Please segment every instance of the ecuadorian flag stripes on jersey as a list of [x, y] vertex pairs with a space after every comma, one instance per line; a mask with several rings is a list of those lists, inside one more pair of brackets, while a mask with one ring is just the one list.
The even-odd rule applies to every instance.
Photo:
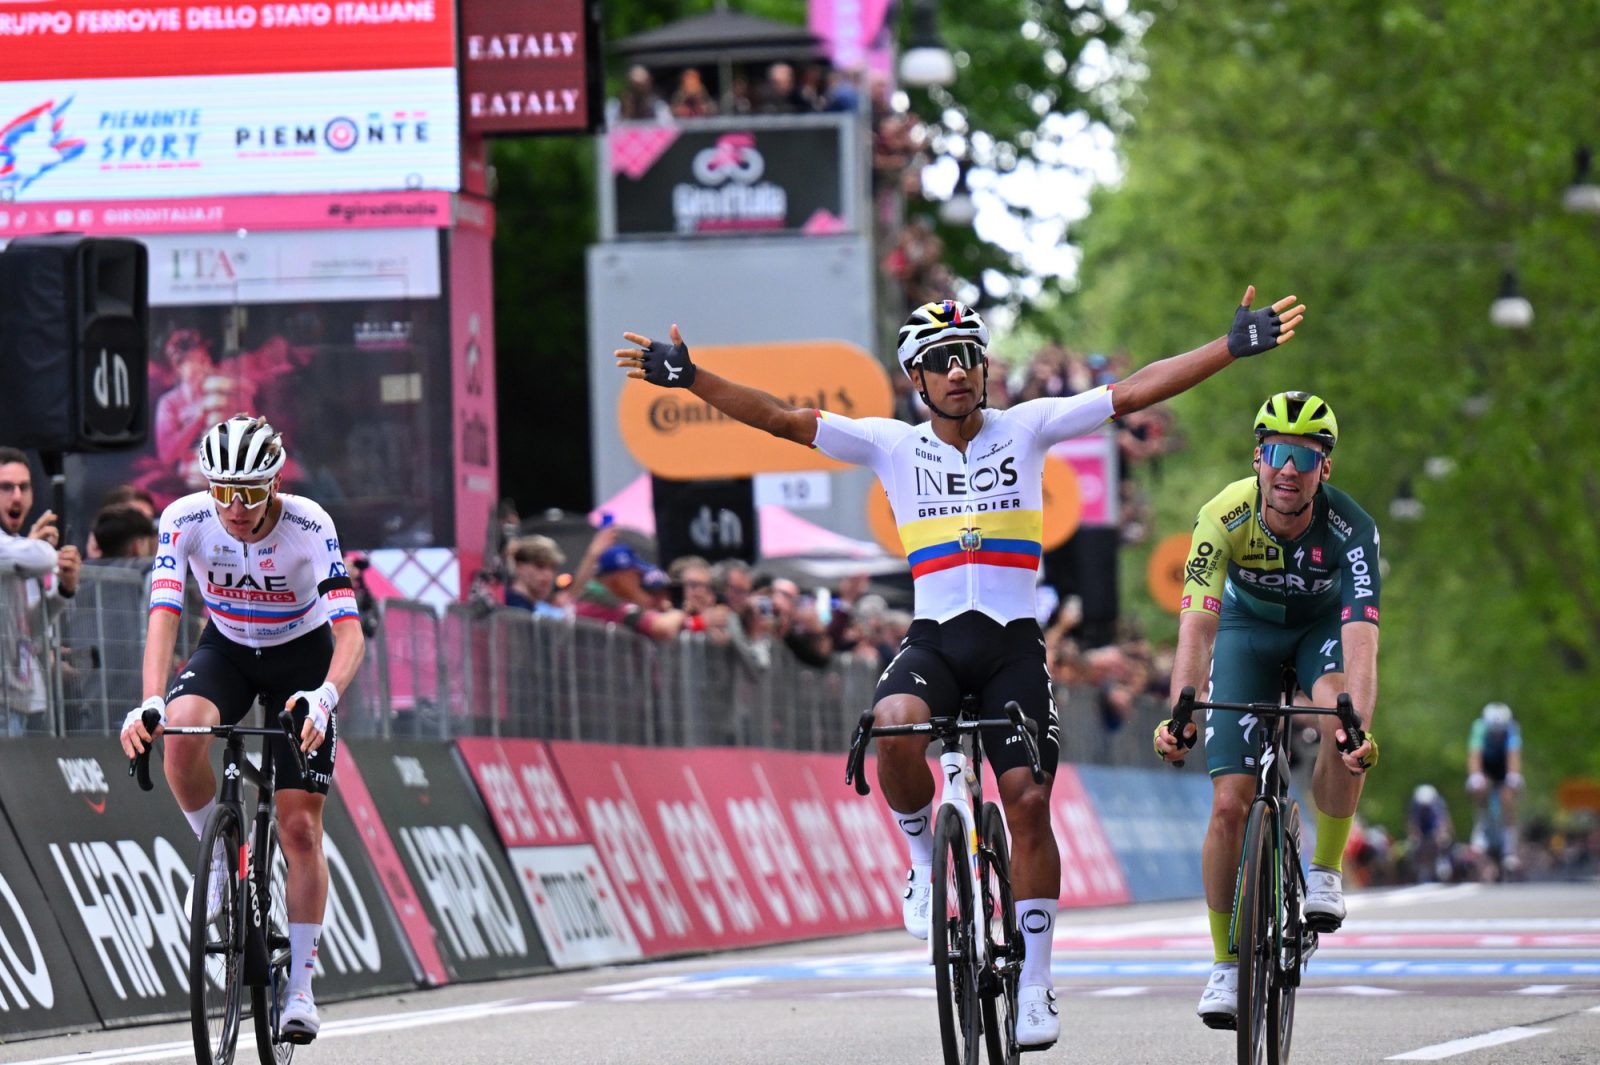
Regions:
[[[1005, 510], [980, 512], [916, 520], [900, 525], [898, 530], [914, 578], [963, 565], [985, 565], [1033, 570], [1038, 568], [1042, 553], [1042, 512], [1035, 510]], [[968, 551], [960, 544], [962, 533], [969, 529], [977, 530], [981, 539], [975, 551]]]

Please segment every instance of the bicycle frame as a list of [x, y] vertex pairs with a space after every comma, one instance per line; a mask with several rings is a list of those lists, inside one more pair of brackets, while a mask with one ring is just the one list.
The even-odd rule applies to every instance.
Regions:
[[[993, 912], [987, 879], [981, 875], [979, 860], [979, 836], [975, 812], [983, 803], [981, 755], [981, 740], [975, 732], [972, 739], [973, 753], [969, 759], [960, 733], [943, 736], [940, 763], [943, 778], [939, 807], [951, 806], [958, 812], [964, 828], [967, 845], [967, 872], [974, 899], [983, 899], [983, 913]], [[973, 940], [976, 962], [981, 967], [988, 961], [986, 936], [974, 936]]]

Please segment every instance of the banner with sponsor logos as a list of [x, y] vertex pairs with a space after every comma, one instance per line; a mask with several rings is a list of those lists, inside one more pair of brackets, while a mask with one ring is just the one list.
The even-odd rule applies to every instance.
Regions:
[[1073, 769], [1087, 795], [1101, 833], [1120, 862], [1129, 898], [1139, 902], [1194, 897], [1202, 893], [1200, 874], [1201, 849], [1210, 812], [1212, 792], [1210, 780], [1202, 774], [1175, 773], [1165, 768], [1140, 769], [1079, 765]]
[[[70, 949], [92, 1001], [107, 1026], [188, 1017], [188, 915], [183, 909], [199, 845], [165, 785], [159, 760], [151, 768], [158, 785], [151, 793], [139, 792], [113, 739], [42, 740], [0, 744], [0, 799]], [[326, 819], [324, 845], [329, 867], [329, 898], [319, 950], [317, 986], [318, 999], [332, 1000], [410, 986], [411, 967], [349, 819], [334, 812]], [[29, 813], [48, 808], [49, 818]]]
[[0, 202], [22, 203], [173, 198], [193, 196], [457, 189], [461, 184], [455, 74], [449, 66], [429, 69], [64, 81], [0, 81]]
[[490, 514], [498, 497], [498, 466], [493, 289], [492, 231], [458, 228], [450, 234], [450, 290], [452, 413], [452, 479], [455, 508], [454, 540], [465, 585], [482, 565]]
[[841, 115], [740, 122], [730, 119], [694, 120], [671, 125], [628, 123], [615, 124], [606, 134], [602, 237], [693, 236], [730, 236], [777, 233], [832, 234], [855, 230], [859, 226], [847, 168], [852, 166], [854, 119]]
[[641, 958], [640, 946], [601, 861], [556, 771], [548, 751], [542, 741], [465, 738], [456, 743], [488, 809], [554, 963], [561, 968], [626, 961]]
[[772, 751], [654, 749], [552, 741], [550, 751], [581, 813], [646, 957], [723, 948], [889, 927], [898, 922], [905, 871], [905, 845], [880, 801], [863, 800], [840, 784], [841, 758]]
[[585, 132], [599, 127], [602, 111], [599, 4], [596, 0], [545, 0], [537, 5], [508, 0], [465, 0], [461, 3], [463, 108], [464, 128], [471, 135], [553, 132]]
[[[59, 925], [7, 818], [26, 816], [27, 806], [16, 812], [7, 807], [0, 819], [0, 1043], [10, 1037], [86, 1030], [99, 1027], [99, 1020]], [[98, 790], [99, 781], [92, 779], [82, 782], [91, 794]], [[26, 748], [32, 744], [12, 743], [13, 747]]]
[[137, 236], [172, 233], [229, 234], [267, 230], [340, 230], [431, 226], [443, 229], [462, 221], [463, 204], [450, 193], [439, 191], [394, 192], [382, 193], [348, 193], [341, 195], [226, 197], [190, 197], [165, 200], [66, 201], [41, 204], [0, 204], [0, 241], [14, 236], [72, 231], [97, 236]]
[[9, 81], [36, 81], [63, 78], [115, 78], [453, 67], [455, 32], [453, 5], [435, 0], [316, 0], [305, 2], [215, 4], [206, 0], [166, 0], [158, 6], [131, 0], [8, 0], [0, 10], [0, 40], [6, 60], [0, 76]]
[[548, 970], [552, 962], [488, 816], [453, 748], [434, 741], [362, 741], [357, 765], [415, 889], [447, 970], [454, 979], [488, 979]]

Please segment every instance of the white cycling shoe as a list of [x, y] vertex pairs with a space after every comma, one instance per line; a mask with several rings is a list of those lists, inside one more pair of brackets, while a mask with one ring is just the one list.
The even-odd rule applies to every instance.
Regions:
[[309, 992], [299, 991], [292, 994], [281, 1015], [280, 1022], [281, 1038], [292, 1043], [303, 1045], [314, 1041], [320, 1031], [320, 1019], [314, 1002]]
[[1331, 933], [1339, 930], [1347, 913], [1342, 888], [1342, 877], [1340, 873], [1313, 867], [1307, 874], [1307, 893], [1304, 905], [1306, 923], [1309, 928], [1319, 933]]
[[1060, 1022], [1055, 993], [1052, 988], [1042, 985], [1029, 985], [1018, 988], [1018, 1011], [1016, 1021], [1016, 1038], [1020, 1051], [1040, 1051], [1048, 1049], [1056, 1043], [1060, 1034]]
[[903, 897], [903, 920], [906, 931], [920, 940], [928, 940], [930, 931], [931, 885], [932, 878], [931, 865], [913, 864], [907, 874], [907, 885]]
[[[223, 907], [224, 891], [229, 879], [229, 874], [224, 853], [219, 849], [214, 852], [207, 884], [207, 899], [206, 920], [208, 924], [213, 923], [220, 917]], [[194, 893], [194, 884], [192, 880], [184, 901], [184, 916], [186, 920], [193, 911]]]
[[1239, 971], [1237, 962], [1216, 962], [1196, 1010], [1197, 1015], [1209, 1028], [1235, 1030], [1237, 1026], [1238, 1000], [1238, 981]]

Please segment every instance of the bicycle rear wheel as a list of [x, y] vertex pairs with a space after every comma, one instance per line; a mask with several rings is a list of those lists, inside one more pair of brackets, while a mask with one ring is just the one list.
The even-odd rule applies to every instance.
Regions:
[[977, 1065], [980, 1053], [979, 1010], [973, 937], [976, 921], [965, 826], [957, 810], [947, 805], [939, 808], [935, 829], [930, 912], [930, 936], [943, 1051], [947, 1065]]
[[984, 804], [980, 818], [980, 880], [985, 886], [985, 896], [980, 905], [983, 915], [982, 924], [988, 937], [988, 968], [980, 982], [984, 1031], [990, 1065], [1017, 1065], [1020, 1053], [1016, 1038], [1017, 993], [1022, 960], [1022, 943], [1017, 929], [1014, 896], [1011, 885], [1007, 836], [1000, 810], [993, 802]]
[[[241, 828], [235, 808], [219, 804], [211, 813], [202, 834], [190, 914], [190, 950], [189, 979], [192, 1027], [197, 1065], [229, 1065], [233, 1061], [242, 1013], [246, 914], [239, 875]], [[214, 886], [210, 884], [213, 853], [220, 846], [226, 857], [226, 882], [220, 885], [221, 907], [215, 920], [208, 920], [208, 902]]]
[[288, 926], [284, 873], [281, 862], [276, 817], [269, 820], [264, 854], [258, 838], [252, 865], [252, 880], [258, 892], [266, 886], [266, 918], [261, 926], [265, 931], [266, 983], [250, 987], [252, 1012], [258, 1055], [261, 1065], [288, 1065], [294, 1054], [295, 1043], [275, 1041], [279, 1028], [278, 1020], [284, 1003], [284, 991], [290, 974], [292, 958], [287, 933]]
[[1258, 801], [1250, 810], [1242, 848], [1235, 917], [1239, 963], [1237, 1030], [1237, 1059], [1240, 1065], [1263, 1065], [1268, 1059], [1268, 1016], [1273, 1010], [1273, 985], [1271, 974], [1276, 965], [1275, 931], [1277, 870], [1275, 856], [1276, 815], [1268, 804]]

